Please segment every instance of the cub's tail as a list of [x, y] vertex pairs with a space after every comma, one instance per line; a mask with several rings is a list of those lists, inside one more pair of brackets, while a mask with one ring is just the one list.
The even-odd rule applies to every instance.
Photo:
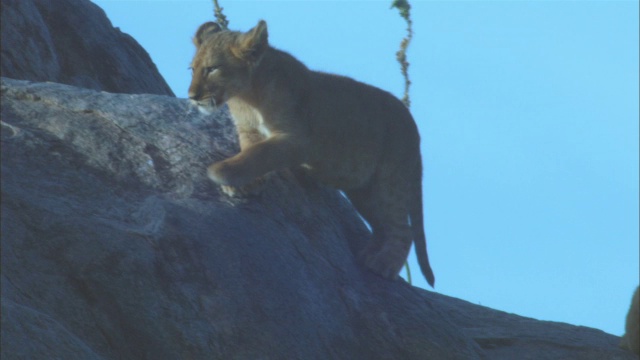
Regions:
[[421, 164], [418, 167], [418, 171], [417, 176], [414, 177], [413, 185], [415, 188], [416, 192], [414, 192], [416, 198], [412, 199], [409, 211], [410, 211], [411, 229], [412, 229], [416, 255], [422, 272], [430, 286], [434, 288], [435, 278], [429, 262], [427, 249], [426, 238], [424, 230], [422, 194], [422, 169]]

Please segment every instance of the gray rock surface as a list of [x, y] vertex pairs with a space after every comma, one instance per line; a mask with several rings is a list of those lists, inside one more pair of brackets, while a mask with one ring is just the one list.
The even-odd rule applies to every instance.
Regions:
[[270, 177], [259, 195], [235, 199], [223, 195], [205, 178], [205, 165], [238, 151], [234, 130], [224, 110], [208, 117], [198, 113], [186, 101], [165, 96], [112, 94], [51, 83], [33, 83], [2, 78], [2, 359], [78, 358], [131, 359], [632, 359], [636, 357], [618, 348], [619, 338], [598, 330], [519, 317], [377, 277], [355, 264], [353, 254], [368, 238], [368, 232], [348, 202], [337, 192], [320, 186], [302, 176], [285, 172]]
[[1, 57], [0, 75], [4, 77], [37, 81], [51, 81], [100, 90], [118, 93], [148, 93], [174, 96], [172, 91], [157, 71], [156, 67], [147, 53], [134, 39], [114, 28], [102, 9], [86, 0], [1, 0]]

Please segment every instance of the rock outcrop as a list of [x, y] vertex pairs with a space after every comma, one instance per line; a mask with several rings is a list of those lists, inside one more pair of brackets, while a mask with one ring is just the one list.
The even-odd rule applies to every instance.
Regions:
[[[617, 347], [620, 338], [595, 329], [528, 319], [412, 287], [401, 281], [387, 281], [357, 266], [353, 255], [369, 238], [368, 231], [347, 200], [336, 191], [321, 186], [301, 175], [286, 171], [269, 177], [261, 194], [239, 199], [226, 197], [205, 176], [206, 165], [238, 152], [236, 134], [225, 110], [207, 117], [198, 112], [185, 100], [156, 95], [114, 94], [54, 83], [32, 82], [2, 78], [1, 207], [1, 359], [537, 359], [635, 359], [633, 355]], [[93, 73], [97, 68], [76, 69], [88, 78], [75, 84], [103, 90], [101, 77], [119, 77], [116, 70], [106, 67], [107, 73]], [[138, 73], [136, 79], [113, 92], [162, 92], [162, 83], [138, 91], [135, 84], [152, 84], [159, 75]], [[74, 9], [86, 12], [96, 6], [85, 1], [64, 0], [50, 4], [74, 4]], [[35, 80], [57, 80], [55, 62]], [[15, 76], [32, 79], [30, 72], [6, 66]], [[57, 62], [67, 62], [79, 54], [56, 53]], [[46, 1], [20, 1], [21, 6], [43, 7]], [[37, 42], [36, 50], [46, 54], [46, 42]], [[3, 0], [3, 46], [6, 3], [19, 3]], [[37, 22], [30, 18], [15, 21], [19, 24]], [[26, 59], [14, 59], [14, 63], [27, 63]]]
[[147, 93], [173, 96], [172, 91], [158, 72], [155, 65], [145, 50], [131, 37], [114, 28], [102, 9], [87, 0], [1, 0], [1, 57], [0, 75], [4, 77], [37, 81], [51, 81], [117, 93]]
[[81, 358], [89, 348], [98, 357], [134, 359], [227, 358], [416, 358], [430, 354], [436, 358], [476, 359], [477, 346], [449, 321], [440, 308], [432, 305], [429, 294], [402, 283], [385, 281], [356, 266], [351, 249], [366, 240], [368, 233], [346, 199], [338, 193], [287, 173], [271, 177], [260, 196], [244, 199], [227, 199], [205, 177], [203, 165], [230, 155], [237, 150], [233, 128], [223, 111], [214, 117], [203, 117], [184, 100], [152, 95], [108, 94], [56, 84], [31, 83], [4, 79], [2, 83], [2, 297], [8, 301], [3, 318], [3, 355], [34, 352], [33, 339], [54, 333], [65, 338], [60, 342], [80, 353], [61, 354]]
[[260, 195], [236, 200], [222, 195], [204, 176], [205, 165], [238, 151], [233, 128], [224, 110], [209, 118], [190, 108], [187, 101], [164, 96], [112, 94], [50, 83], [39, 83], [2, 79], [2, 359], [43, 359], [54, 353], [60, 358], [151, 359], [259, 358], [416, 359], [625, 359], [634, 357], [616, 346], [620, 339], [597, 330], [518, 317], [415, 288], [400, 281], [386, 281], [355, 265], [353, 254], [368, 238], [368, 232], [344, 196], [288, 171], [271, 177]]

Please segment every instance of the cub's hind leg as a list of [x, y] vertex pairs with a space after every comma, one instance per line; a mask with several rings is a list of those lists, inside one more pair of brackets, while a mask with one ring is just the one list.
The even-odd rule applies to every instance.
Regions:
[[412, 241], [412, 232], [406, 219], [394, 213], [391, 217], [387, 218], [382, 225], [381, 230], [374, 234], [373, 240], [362, 252], [360, 256], [366, 267], [370, 269], [374, 272], [388, 279], [395, 279], [401, 271], [409, 253]]
[[372, 228], [373, 235], [372, 240], [358, 255], [361, 262], [370, 270], [388, 279], [395, 279], [401, 271], [409, 252], [413, 238], [408, 218], [407, 193], [402, 179], [387, 178], [389, 182], [383, 181], [378, 177], [377, 182], [365, 190], [346, 192], [355, 207]]

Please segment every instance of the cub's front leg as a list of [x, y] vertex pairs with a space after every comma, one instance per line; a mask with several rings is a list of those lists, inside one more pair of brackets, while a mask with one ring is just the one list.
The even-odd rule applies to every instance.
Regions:
[[228, 159], [213, 164], [208, 167], [208, 177], [216, 183], [223, 186], [223, 191], [229, 190], [229, 187], [233, 188], [240, 189], [248, 185], [254, 180], [270, 172], [298, 165], [304, 162], [304, 146], [287, 135], [280, 134], [258, 142], [244, 149], [238, 154]]
[[[241, 151], [247, 149], [257, 143], [266, 139], [265, 135], [256, 128], [256, 121], [248, 121], [253, 119], [252, 118], [245, 116], [243, 122], [236, 123], [236, 127], [238, 135]], [[256, 195], [261, 192], [268, 177], [268, 174], [256, 178], [241, 187], [237, 187], [229, 185], [220, 185], [221, 191], [231, 197], [237, 197], [235, 196], [245, 197], [251, 195]], [[215, 164], [212, 164], [209, 168], [209, 172], [213, 169]], [[253, 111], [248, 114], [253, 116]]]

